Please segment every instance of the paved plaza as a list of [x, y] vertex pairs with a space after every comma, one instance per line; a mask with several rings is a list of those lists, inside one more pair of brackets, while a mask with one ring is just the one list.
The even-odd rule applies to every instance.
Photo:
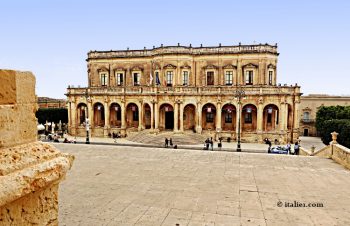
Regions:
[[[59, 197], [59, 217], [60, 225], [172, 225], [313, 225], [350, 225], [350, 172], [331, 160], [313, 157], [206, 151], [172, 149], [84, 145], [80, 144], [53, 144], [62, 151], [74, 154], [76, 158], [72, 168], [67, 175], [66, 180], [61, 183]], [[306, 204], [315, 207], [295, 207]]]

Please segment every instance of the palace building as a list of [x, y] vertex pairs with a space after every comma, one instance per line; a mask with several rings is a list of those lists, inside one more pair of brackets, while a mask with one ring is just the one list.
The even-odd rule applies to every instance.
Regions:
[[299, 136], [299, 124], [300, 87], [296, 85], [290, 86], [277, 84], [277, 65], [278, 57], [277, 46], [268, 44], [206, 47], [178, 46], [161, 46], [153, 49], [106, 51], [90, 51], [87, 58], [88, 76], [88, 87], [84, 88], [67, 87], [69, 121], [69, 131], [71, 135], [86, 136], [86, 118], [88, 118], [91, 136], [105, 137], [114, 132], [124, 134], [137, 131], [146, 130], [156, 133], [166, 130], [182, 133], [187, 131], [219, 137], [236, 139], [239, 131], [243, 142], [262, 142], [266, 138], [284, 143], [288, 141], [295, 141]]

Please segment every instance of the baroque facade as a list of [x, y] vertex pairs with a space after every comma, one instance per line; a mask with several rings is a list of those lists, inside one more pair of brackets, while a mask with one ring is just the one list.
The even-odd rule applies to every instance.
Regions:
[[309, 94], [311, 95], [301, 97], [300, 112], [300, 136], [317, 136], [317, 130], [315, 125], [316, 121], [316, 114], [319, 107], [324, 106], [334, 106], [338, 105], [345, 106], [350, 106], [350, 96], [336, 96], [324, 94]]
[[[241, 45], [235, 46], [200, 47], [184, 46], [161, 46], [153, 49], [108, 51], [90, 51], [87, 58], [88, 76], [88, 87], [84, 88], [67, 87], [69, 121], [69, 132], [73, 135], [86, 136], [85, 119], [89, 118], [91, 135], [105, 137], [114, 132], [124, 134], [134, 131], [148, 130], [157, 133], [164, 130], [169, 130], [180, 133], [188, 131], [204, 134], [208, 133], [212, 136], [236, 139], [239, 127], [242, 141], [253, 142], [262, 142], [264, 138], [276, 139], [282, 143], [296, 140], [299, 135], [299, 121], [300, 87], [296, 85], [290, 86], [277, 84], [277, 45], [262, 44], [256, 45]], [[241, 98], [235, 96], [237, 90], [244, 90], [245, 96]]]

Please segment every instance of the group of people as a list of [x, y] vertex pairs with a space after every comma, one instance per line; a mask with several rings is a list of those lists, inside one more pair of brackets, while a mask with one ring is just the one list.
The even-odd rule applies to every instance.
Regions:
[[[292, 150], [292, 146], [290, 142], [287, 143], [286, 147], [288, 154], [297, 155], [299, 155], [300, 145], [300, 140], [299, 140], [295, 142], [294, 147], [294, 152], [290, 151]], [[271, 149], [272, 144], [270, 140], [267, 138], [264, 139], [265, 144], [269, 145], [268, 150], [269, 154]], [[276, 139], [275, 142], [276, 144]]]
[[209, 148], [213, 151], [214, 142], [213, 141], [212, 137], [209, 139], [208, 137], [205, 141], [204, 148], [204, 150], [209, 150]]
[[165, 138], [165, 147], [170, 147], [168, 146], [175, 148], [173, 149], [177, 149], [177, 145], [174, 145], [171, 137], [170, 139], [166, 138]]

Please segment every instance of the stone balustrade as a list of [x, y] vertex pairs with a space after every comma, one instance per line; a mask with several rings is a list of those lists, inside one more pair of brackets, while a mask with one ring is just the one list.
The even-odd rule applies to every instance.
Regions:
[[[234, 92], [240, 88], [236, 86], [221, 86], [203, 87], [181, 86], [168, 87], [156, 86], [130, 86], [126, 87], [99, 87], [79, 88], [69, 87], [67, 90], [67, 95], [86, 95], [86, 91], [88, 95], [105, 95], [128, 94], [135, 94], [139, 95], [146, 94], [144, 95], [153, 94], [169, 94], [192, 95], [198, 95], [207, 94], [218, 95], [216, 94], [230, 95], [234, 94]], [[296, 86], [279, 86], [275, 87], [263, 86], [245, 86], [241, 88], [245, 91], [245, 95], [261, 95], [288, 94], [296, 92], [299, 92], [300, 87]]]
[[134, 50], [105, 51], [90, 51], [88, 54], [88, 59], [113, 58], [143, 57], [147, 57], [160, 55], [173, 54], [205, 55], [212, 54], [226, 54], [249, 53], [267, 53], [278, 54], [277, 50], [277, 46], [266, 44], [260, 44], [258, 45], [248, 45], [228, 46], [206, 47], [198, 47], [176, 46], [166, 46], [152, 49]]

